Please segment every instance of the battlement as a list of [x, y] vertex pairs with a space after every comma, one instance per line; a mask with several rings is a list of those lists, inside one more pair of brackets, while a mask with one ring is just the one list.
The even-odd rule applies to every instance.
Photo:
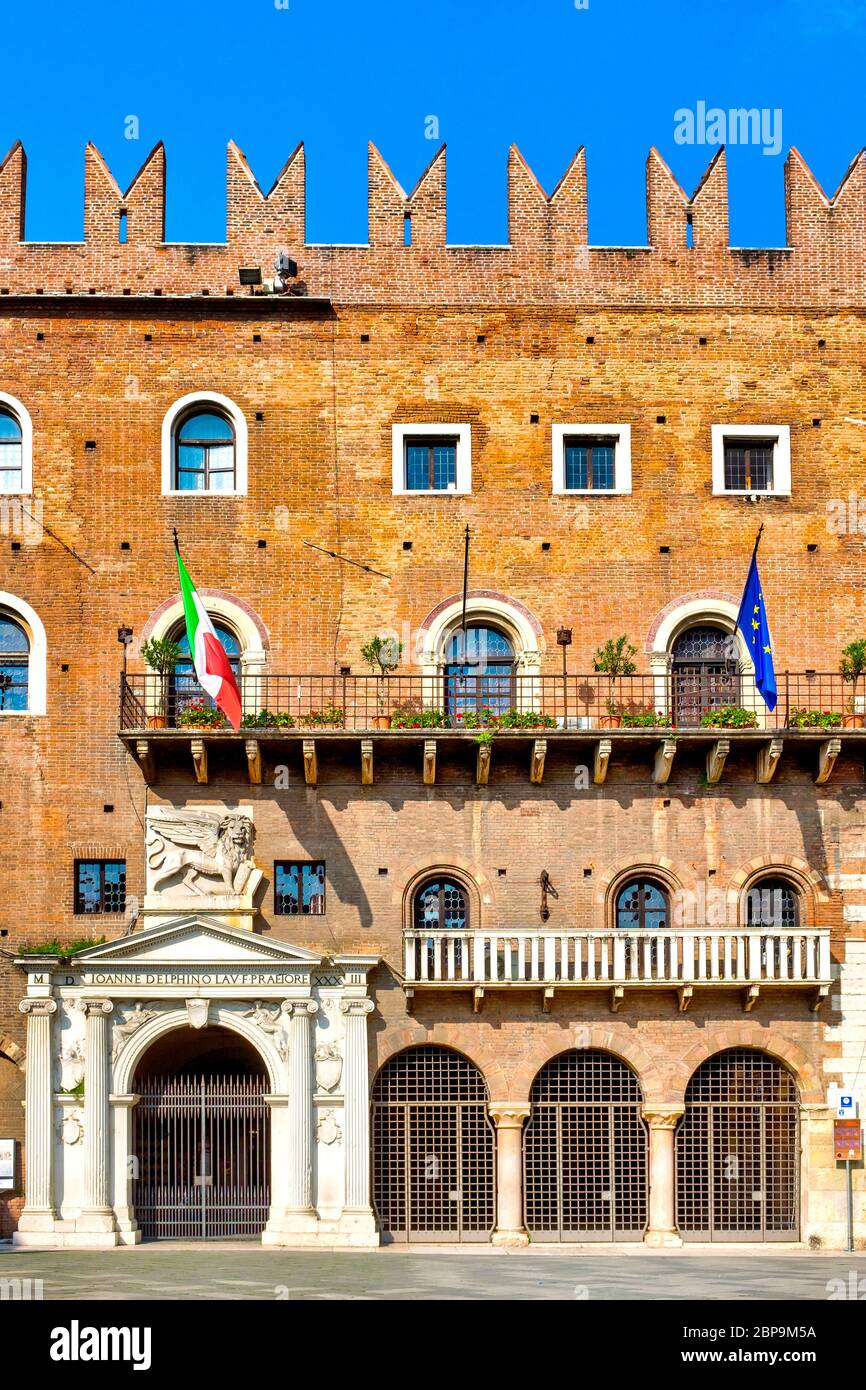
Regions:
[[84, 241], [79, 243], [25, 242], [26, 155], [19, 141], [0, 163], [0, 295], [239, 295], [238, 267], [257, 264], [268, 278], [276, 251], [285, 250], [299, 267], [294, 292], [346, 302], [445, 304], [542, 304], [794, 306], [825, 310], [863, 306], [866, 287], [866, 151], [859, 152], [832, 198], [826, 194], [797, 150], [792, 149], [785, 164], [786, 248], [742, 249], [729, 247], [727, 175], [724, 148], [718, 149], [692, 196], [688, 196], [656, 149], [650, 149], [646, 169], [647, 247], [595, 247], [588, 244], [586, 157], [581, 147], [549, 196], [515, 146], [508, 156], [508, 245], [449, 247], [446, 237], [446, 157], [444, 144], [408, 194], [372, 144], [368, 154], [368, 246], [310, 246], [305, 239], [305, 157], [302, 143], [293, 151], [268, 193], [264, 194], [236, 143], [228, 145], [226, 242], [222, 245], [165, 243], [165, 149], [157, 143], [124, 193], [94, 144], [85, 149]]

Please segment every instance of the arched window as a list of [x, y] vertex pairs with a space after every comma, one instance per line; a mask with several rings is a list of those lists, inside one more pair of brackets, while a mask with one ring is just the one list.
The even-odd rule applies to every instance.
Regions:
[[20, 421], [15, 413], [8, 407], [0, 405], [0, 493], [21, 493], [24, 489], [23, 466], [23, 434]]
[[234, 492], [236, 488], [236, 440], [234, 426], [228, 415], [211, 407], [190, 410], [177, 421], [174, 436], [174, 471], [173, 486], [175, 490], [189, 492]]
[[0, 711], [26, 711], [28, 707], [30, 642], [26, 632], [20, 624], [0, 610]]
[[[173, 705], [175, 717], [193, 701], [201, 701], [209, 708], [215, 708], [214, 701], [204, 691], [197, 681], [185, 627], [174, 632], [174, 638], [181, 648], [182, 656], [176, 667], [173, 679]], [[228, 657], [232, 671], [240, 689], [240, 663], [241, 649], [237, 636], [222, 622], [212, 618], [214, 629]]]
[[628, 931], [641, 931], [667, 927], [669, 923], [669, 901], [667, 892], [656, 881], [645, 878], [636, 878], [623, 885], [616, 895], [616, 927]]
[[702, 624], [686, 628], [675, 639], [671, 651], [674, 722], [681, 727], [699, 726], [704, 712], [726, 705], [739, 704], [740, 686], [737, 659], [738, 645], [736, 636], [717, 626]]
[[469, 913], [468, 896], [464, 888], [452, 880], [440, 879], [426, 884], [414, 895], [413, 922], [416, 929], [435, 931], [462, 931], [467, 929], [469, 924]]
[[470, 711], [476, 714], [486, 708], [499, 715], [514, 704], [514, 649], [510, 640], [498, 629], [480, 624], [468, 625], [465, 634], [461, 628], [450, 639], [446, 654], [446, 710], [452, 718]]
[[792, 883], [787, 880], [776, 877], [765, 877], [753, 884], [746, 893], [746, 922], [749, 927], [757, 927], [773, 930], [797, 930], [800, 918], [800, 895]]

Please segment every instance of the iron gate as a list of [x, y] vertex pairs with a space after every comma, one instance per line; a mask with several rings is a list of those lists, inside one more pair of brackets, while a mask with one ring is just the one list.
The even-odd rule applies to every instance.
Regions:
[[524, 1142], [525, 1222], [535, 1241], [641, 1240], [647, 1219], [647, 1133], [641, 1113], [643, 1097], [638, 1079], [628, 1066], [611, 1054], [589, 1050], [567, 1052], [549, 1061], [536, 1076], [531, 1093], [531, 1113]]
[[677, 1217], [681, 1236], [688, 1240], [761, 1241], [798, 1240], [799, 1223], [799, 1106], [794, 1078], [778, 1061], [757, 1050], [731, 1049], [708, 1059], [693, 1076], [687, 1089], [685, 1114], [677, 1132]]
[[450, 1049], [423, 1045], [397, 1054], [382, 1069], [374, 1082], [372, 1112], [373, 1191], [375, 1208], [383, 1231], [396, 1241], [487, 1241], [495, 1223], [495, 1134], [487, 1113], [487, 1088], [480, 1071], [467, 1059]]
[[267, 1078], [263, 1076], [171, 1077], [144, 1078], [137, 1088], [140, 1098], [134, 1110], [134, 1152], [138, 1161], [138, 1176], [134, 1185], [134, 1211], [144, 1238], [209, 1239], [260, 1235], [266, 1223], [270, 1204], [269, 1170], [270, 1116], [266, 1100]]

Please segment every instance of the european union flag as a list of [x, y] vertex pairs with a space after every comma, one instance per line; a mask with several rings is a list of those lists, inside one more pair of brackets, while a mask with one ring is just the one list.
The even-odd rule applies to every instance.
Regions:
[[737, 626], [742, 634], [754, 665], [756, 686], [760, 691], [769, 710], [774, 711], [777, 701], [777, 693], [772, 651], [767, 617], [758, 570], [756, 545], [753, 554], [737, 620]]

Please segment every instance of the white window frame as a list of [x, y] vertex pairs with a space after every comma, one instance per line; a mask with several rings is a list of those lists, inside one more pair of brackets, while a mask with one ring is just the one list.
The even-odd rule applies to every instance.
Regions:
[[47, 711], [47, 642], [45, 629], [38, 615], [30, 605], [16, 595], [0, 590], [0, 615], [6, 614], [21, 624], [29, 641], [28, 678], [28, 693], [27, 708], [23, 710], [0, 709], [0, 718], [26, 718], [45, 715]]
[[0, 405], [13, 414], [18, 422], [21, 432], [21, 468], [22, 480], [21, 487], [16, 489], [0, 490], [0, 496], [23, 496], [32, 494], [32, 420], [25, 406], [16, 398], [0, 390]]
[[[712, 452], [712, 495], [738, 497], [755, 495], [764, 497], [791, 496], [791, 472], [790, 425], [748, 425], [713, 424], [711, 428]], [[737, 439], [769, 440], [774, 442], [773, 471], [773, 489], [729, 489], [725, 487], [724, 468], [725, 442]]]
[[[471, 426], [466, 423], [418, 423], [392, 425], [392, 493], [396, 496], [418, 497], [423, 496], [442, 497], [471, 494]], [[455, 486], [444, 489], [409, 489], [406, 485], [405, 458], [406, 441], [413, 436], [455, 438], [456, 445]]]
[[[188, 394], [175, 401], [164, 417], [162, 427], [162, 495], [192, 499], [208, 499], [247, 495], [248, 483], [248, 432], [246, 418], [238, 406], [229, 398], [216, 392], [198, 391]], [[174, 488], [174, 436], [179, 417], [194, 407], [215, 407], [231, 419], [235, 435], [235, 488], [230, 490], [192, 491]]]
[[[623, 423], [554, 423], [552, 427], [552, 495], [603, 497], [631, 494], [632, 490], [631, 441], [631, 425]], [[590, 438], [607, 437], [615, 439], [614, 456], [614, 487], [610, 489], [587, 488], [583, 489], [565, 487], [565, 460], [564, 456], [565, 440], [573, 436]]]

